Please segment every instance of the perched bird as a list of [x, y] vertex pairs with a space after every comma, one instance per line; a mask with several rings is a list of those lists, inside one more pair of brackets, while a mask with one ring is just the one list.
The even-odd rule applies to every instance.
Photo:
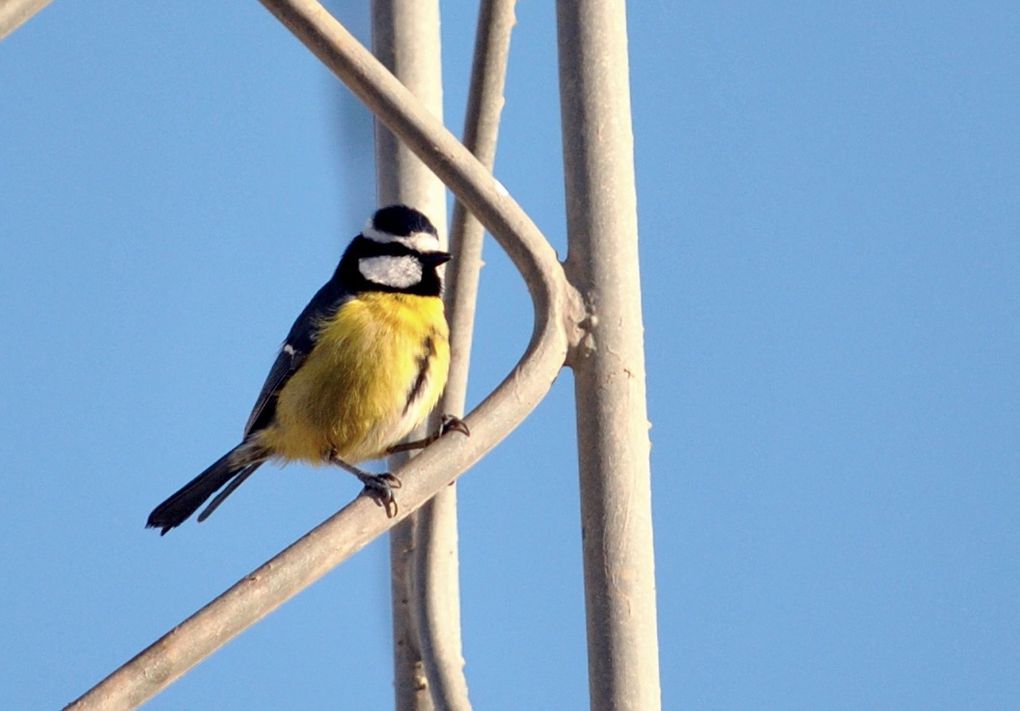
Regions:
[[[202, 521], [262, 464], [269, 460], [336, 464], [355, 474], [390, 513], [398, 480], [390, 474], [373, 475], [354, 466], [360, 462], [377, 458], [409, 445], [394, 446], [424, 420], [437, 402], [446, 382], [449, 363], [448, 327], [441, 298], [442, 278], [438, 270], [451, 256], [441, 249], [435, 228], [423, 213], [401, 204], [378, 209], [365, 229], [347, 247], [331, 279], [320, 289], [296, 319], [270, 371], [249, 418], [240, 443], [152, 511], [146, 526], [161, 529], [161, 535], [185, 521], [218, 490], [223, 489], [197, 519]], [[451, 419], [443, 429], [467, 430], [459, 420]], [[424, 446], [437, 435], [411, 445]]]

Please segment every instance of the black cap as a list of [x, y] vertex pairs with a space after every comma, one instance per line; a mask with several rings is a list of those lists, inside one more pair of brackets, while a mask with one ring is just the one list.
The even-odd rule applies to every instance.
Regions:
[[417, 210], [402, 204], [396, 204], [379, 209], [373, 216], [372, 227], [376, 230], [396, 236], [407, 236], [414, 233], [426, 232], [437, 236], [436, 229], [425, 215]]

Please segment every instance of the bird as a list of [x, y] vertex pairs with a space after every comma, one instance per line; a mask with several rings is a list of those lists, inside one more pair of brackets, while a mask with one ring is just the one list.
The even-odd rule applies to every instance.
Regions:
[[197, 518], [203, 521], [266, 461], [335, 464], [356, 475], [391, 517], [397, 513], [393, 490], [401, 485], [390, 473], [372, 474], [357, 467], [359, 463], [429, 443], [450, 430], [470, 434], [461, 420], [446, 416], [438, 433], [413, 443], [396, 444], [422, 423], [438, 401], [446, 382], [450, 360], [449, 333], [442, 300], [442, 266], [452, 257], [441, 246], [436, 229], [422, 211], [398, 203], [377, 210], [362, 231], [347, 245], [331, 278], [317, 292], [295, 320], [269, 372], [245, 426], [241, 442], [155, 508], [149, 516], [145, 527], [159, 529], [162, 536], [185, 521], [216, 493], [220, 492]]

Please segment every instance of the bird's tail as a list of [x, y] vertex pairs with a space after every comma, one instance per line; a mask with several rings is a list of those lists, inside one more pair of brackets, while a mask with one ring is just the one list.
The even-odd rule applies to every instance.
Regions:
[[268, 459], [263, 450], [253, 447], [250, 442], [243, 442], [219, 459], [154, 509], [148, 518], [146, 528], [161, 528], [161, 535], [184, 522], [207, 500], [225, 485], [226, 487], [199, 516], [198, 520], [202, 521], [210, 515], [216, 507], [261, 465]]

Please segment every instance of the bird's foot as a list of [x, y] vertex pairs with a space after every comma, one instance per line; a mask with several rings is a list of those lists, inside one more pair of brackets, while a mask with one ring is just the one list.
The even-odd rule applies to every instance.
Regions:
[[375, 475], [369, 473], [359, 477], [365, 487], [364, 493], [371, 497], [379, 506], [383, 507], [388, 518], [392, 518], [397, 515], [398, 507], [393, 490], [401, 487], [402, 485], [399, 479], [389, 472]]
[[356, 476], [364, 485], [364, 493], [371, 497], [378, 505], [384, 507], [388, 518], [396, 517], [398, 509], [393, 490], [401, 487], [402, 485], [399, 479], [389, 472], [374, 474], [361, 469], [346, 462], [333, 453], [330, 458], [337, 465]]

